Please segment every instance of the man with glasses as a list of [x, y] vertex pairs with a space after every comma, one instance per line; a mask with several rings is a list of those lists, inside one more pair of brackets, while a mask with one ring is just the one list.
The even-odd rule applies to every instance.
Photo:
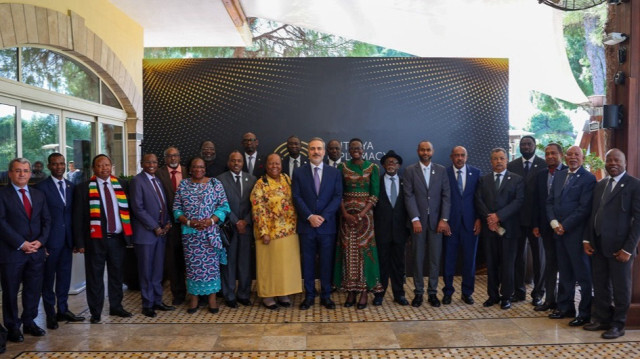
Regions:
[[244, 160], [243, 171], [253, 175], [258, 178], [266, 173], [265, 164], [266, 162], [263, 157], [259, 156], [257, 151], [257, 147], [259, 142], [255, 134], [248, 132], [243, 135], [241, 143], [244, 149]]

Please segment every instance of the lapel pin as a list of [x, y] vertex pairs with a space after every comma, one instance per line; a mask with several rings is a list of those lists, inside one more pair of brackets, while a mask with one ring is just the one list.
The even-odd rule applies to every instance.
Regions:
[[509, 180], [512, 178], [510, 176], [506, 178]]
[[621, 184], [620, 187], [623, 188], [624, 186], [624, 184]]
[[432, 170], [432, 174], [435, 174], [435, 170]]

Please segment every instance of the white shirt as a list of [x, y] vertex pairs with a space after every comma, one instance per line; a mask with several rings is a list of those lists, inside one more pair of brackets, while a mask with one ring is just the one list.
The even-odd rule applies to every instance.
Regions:
[[[613, 191], [618, 183], [619, 183], [621, 179], [624, 175], [626, 172], [627, 171], [623, 171], [621, 174], [615, 177], [613, 177], [614, 181], [612, 184], [611, 191]], [[609, 178], [611, 178], [610, 176]]]
[[119, 208], [115, 192], [110, 180], [106, 181], [100, 178], [97, 178], [97, 183], [98, 189], [100, 193], [101, 200], [105, 213], [105, 217], [106, 219], [107, 204], [104, 193], [104, 183], [107, 183], [107, 185], [111, 194], [112, 201], [114, 210], [114, 214], [116, 225], [115, 233], [117, 234], [122, 232], [122, 227], [121, 220], [119, 212]]
[[339, 160], [334, 161], [329, 158], [328, 159], [328, 165], [332, 167], [337, 167], [341, 162], [341, 158], [337, 159]]
[[[500, 177], [500, 187], [502, 183], [506, 174], [507, 170], [506, 169], [499, 173], [501, 176]], [[493, 179], [495, 184], [496, 176], [498, 173], [499, 172], [493, 172]]]
[[[429, 188], [429, 184], [431, 172], [431, 166], [432, 162], [430, 162], [428, 166], [423, 165], [423, 163], [421, 162], [419, 162], [423, 174], [427, 185], [427, 188]], [[426, 172], [425, 170], [426, 168]]]
[[288, 174], [290, 178], [291, 178], [294, 171], [296, 167], [295, 166], [295, 161], [299, 162], [298, 163], [298, 167], [300, 167], [302, 164], [302, 158], [303, 157], [299, 156], [295, 159], [289, 156], [289, 172]]

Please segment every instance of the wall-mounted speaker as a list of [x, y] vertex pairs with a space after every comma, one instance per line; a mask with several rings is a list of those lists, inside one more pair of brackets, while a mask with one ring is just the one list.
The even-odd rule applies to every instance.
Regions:
[[616, 129], [620, 128], [622, 124], [623, 114], [623, 110], [622, 105], [603, 105], [603, 112], [602, 127], [606, 129]]

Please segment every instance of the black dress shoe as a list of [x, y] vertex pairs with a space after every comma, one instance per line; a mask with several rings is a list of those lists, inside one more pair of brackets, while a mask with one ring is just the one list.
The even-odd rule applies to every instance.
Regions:
[[381, 306], [383, 303], [383, 297], [381, 296], [375, 295], [373, 300], [372, 303], [375, 306]]
[[199, 306], [195, 306], [197, 307], [189, 308], [187, 309], [187, 313], [189, 314], [193, 314], [197, 312], [199, 308]]
[[244, 306], [251, 306], [252, 304], [250, 300], [248, 299], [243, 299], [239, 298], [238, 297], [237, 302], [243, 305]]
[[58, 322], [55, 316], [47, 316], [46, 319], [46, 327], [49, 329], [54, 330], [59, 328]]
[[230, 308], [238, 308], [238, 302], [235, 300], [225, 300], [225, 305]]
[[327, 309], [335, 309], [335, 303], [329, 298], [325, 298], [327, 299], [322, 299], [320, 300], [320, 304], [322, 305]]
[[526, 299], [526, 294], [514, 294], [511, 298], [511, 302], [515, 303], [523, 301]]
[[281, 307], [288, 308], [292, 305], [290, 301], [283, 301], [279, 299], [276, 299], [276, 301], [277, 305]]
[[442, 300], [442, 304], [446, 305], [451, 304], [452, 300], [452, 299], [451, 295], [444, 295]]
[[39, 327], [34, 323], [31, 323], [33, 324], [23, 326], [23, 332], [26, 334], [30, 334], [30, 335], [38, 337], [43, 336], [46, 334], [45, 330]]
[[532, 305], [537, 307], [543, 304], [543, 302], [542, 298], [538, 297], [533, 297], [531, 303]]
[[18, 343], [19, 342], [23, 342], [24, 338], [22, 333], [19, 329], [15, 328], [8, 330], [7, 339], [9, 341]]
[[95, 324], [100, 323], [101, 321], [101, 316], [99, 315], [92, 315], [90, 319], [90, 323]]
[[176, 307], [167, 305], [161, 302], [160, 304], [157, 304], [153, 306], [154, 311], [155, 310], [164, 311], [172, 311], [176, 309]]
[[67, 312], [57, 314], [57, 320], [60, 321], [76, 322], [80, 322], [85, 320], [85, 316], [78, 316], [69, 310], [65, 311]]
[[220, 313], [219, 312], [219, 308], [215, 308], [209, 307], [208, 308], [209, 313], [214, 314]]
[[298, 308], [301, 310], [307, 310], [312, 306], [314, 305], [314, 301], [313, 299], [305, 298]]
[[582, 326], [589, 323], [590, 321], [590, 317], [582, 316], [577, 316], [579, 317], [575, 317], [572, 321], [569, 322], [569, 326], [577, 327], [578, 326]]
[[551, 319], [562, 319], [571, 317], [575, 317], [575, 312], [573, 313], [568, 313], [557, 310], [547, 316]]
[[545, 311], [553, 309], [555, 309], [555, 304], [543, 303], [544, 304], [535, 307], [534, 310], [535, 311]]
[[152, 308], [143, 308], [142, 310], [142, 314], [145, 316], [153, 318], [157, 316], [157, 315], [154, 309]]
[[612, 327], [608, 324], [604, 324], [596, 322], [595, 322], [584, 325], [583, 328], [584, 330], [591, 331], [609, 330]]
[[278, 306], [276, 303], [270, 304], [266, 304], [263, 300], [262, 304], [264, 307], [270, 310], [278, 310], [279, 307]]
[[423, 297], [420, 295], [421, 296], [416, 295], [412, 301], [411, 304], [413, 307], [420, 307], [422, 305], [423, 301]]
[[498, 303], [499, 301], [499, 300], [491, 298], [489, 298], [483, 303], [483, 307], [490, 307]]
[[468, 295], [462, 294], [461, 298], [463, 302], [469, 305], [473, 305], [475, 302], [472, 296], [473, 295]]
[[394, 301], [395, 302], [400, 305], [402, 306], [406, 306], [410, 304], [406, 298], [407, 297], [402, 296], [401, 297], [395, 298]]
[[604, 339], [615, 339], [619, 337], [624, 336], [625, 332], [625, 330], [624, 329], [620, 329], [616, 327], [611, 327], [611, 328], [602, 334], [601, 337]]
[[132, 317], [132, 313], [131, 313], [127, 311], [123, 308], [115, 308], [117, 309], [112, 309], [109, 314], [113, 316], [116, 316], [124, 318]]
[[510, 300], [509, 299], [505, 299], [501, 301], [501, 309], [506, 310], [506, 309], [510, 309], [512, 305]]
[[358, 303], [356, 307], [358, 310], [362, 310], [366, 308], [367, 307], [367, 303]]

